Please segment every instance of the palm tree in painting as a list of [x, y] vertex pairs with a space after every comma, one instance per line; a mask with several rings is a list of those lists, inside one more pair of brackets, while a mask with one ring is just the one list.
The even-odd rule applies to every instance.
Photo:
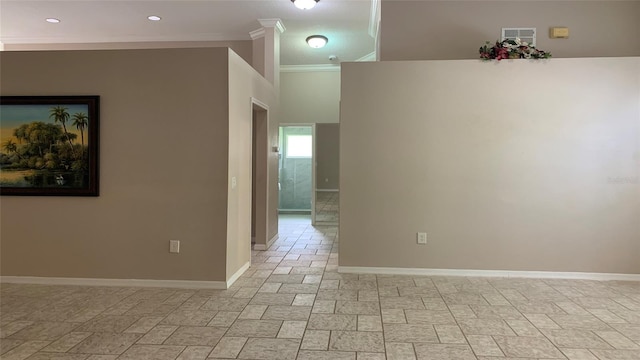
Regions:
[[73, 116], [73, 124], [81, 133], [81, 141], [82, 147], [84, 150], [84, 129], [87, 127], [88, 123], [88, 118], [87, 114], [81, 112], [79, 113], [75, 113]]
[[22, 157], [18, 151], [16, 150], [18, 149], [16, 144], [14, 143], [12, 139], [8, 139], [3, 145], [3, 147], [9, 154], [14, 153], [18, 156], [19, 159], [22, 159]]
[[72, 151], [73, 156], [75, 157], [75, 153], [73, 150], [73, 145], [70, 138], [66, 126], [66, 122], [70, 119], [70, 115], [65, 107], [58, 105], [50, 109], [50, 113], [49, 118], [53, 118], [55, 123], [61, 122], [65, 135], [68, 141]]

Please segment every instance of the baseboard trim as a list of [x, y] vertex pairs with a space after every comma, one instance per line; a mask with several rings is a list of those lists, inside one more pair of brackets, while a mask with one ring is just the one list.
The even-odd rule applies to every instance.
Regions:
[[263, 251], [265, 251], [278, 239], [279, 235], [277, 234], [269, 240], [268, 239], [267, 244], [254, 244], [253, 247], [254, 250]]
[[250, 262], [247, 262], [226, 281], [226, 288], [227, 288], [231, 287], [234, 282], [250, 267]]
[[93, 278], [77, 278], [55, 277], [8, 276], [0, 276], [0, 283], [27, 284], [52, 285], [98, 286], [133, 287], [151, 287], [174, 288], [212, 289], [227, 289], [225, 281], [203, 281], [181, 280], [159, 280], [137, 279], [115, 279]]
[[316, 192], [339, 192], [339, 189], [316, 189]]
[[612, 280], [623, 281], [640, 281], [640, 274], [597, 273], [577, 272], [560, 272], [538, 271], [520, 271], [498, 270], [477, 270], [453, 269], [404, 268], [378, 267], [361, 267], [339, 266], [337, 272], [344, 273], [383, 274], [396, 275], [440, 276], [494, 277], [527, 278], [560, 279], [593, 280], [608, 281]]

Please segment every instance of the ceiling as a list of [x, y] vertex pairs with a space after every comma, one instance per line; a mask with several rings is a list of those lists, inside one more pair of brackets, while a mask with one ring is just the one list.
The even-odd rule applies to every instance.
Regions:
[[[109, 0], [56, 1], [2, 0], [0, 4], [0, 42], [7, 45], [14, 44], [49, 44], [184, 41], [210, 41], [251, 40], [249, 33], [262, 27], [257, 20], [280, 18], [286, 29], [281, 36], [281, 65], [330, 64], [329, 55], [336, 55], [339, 61], [354, 61], [374, 52], [374, 39], [369, 34], [372, 4], [376, 6], [377, 0], [321, 0], [312, 10], [299, 10], [288, 0], [242, 0], [222, 1], [216, 0], [196, 1], [176, 0], [172, 1], [140, 0], [127, 1]], [[320, 34], [330, 38], [326, 47], [321, 49], [312, 49], [305, 42], [306, 36]], [[154, 22], [146, 19], [150, 15], [159, 15], [163, 20]], [[46, 22], [46, 18], [59, 18], [61, 23], [53, 24]]]

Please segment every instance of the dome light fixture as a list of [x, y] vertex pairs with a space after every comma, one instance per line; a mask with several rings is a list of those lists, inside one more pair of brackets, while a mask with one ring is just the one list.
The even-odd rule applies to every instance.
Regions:
[[156, 15], [151, 15], [147, 17], [149, 19], [147, 20], [154, 21], [160, 21], [161, 19], [161, 17]]
[[46, 18], [45, 21], [51, 23], [60, 23], [60, 20], [56, 18]]
[[319, 1], [320, 0], [291, 0], [297, 8], [304, 10], [308, 10], [313, 8]]
[[310, 47], [315, 48], [321, 48], [325, 46], [328, 42], [328, 38], [322, 35], [313, 35], [306, 38], [306, 41]]

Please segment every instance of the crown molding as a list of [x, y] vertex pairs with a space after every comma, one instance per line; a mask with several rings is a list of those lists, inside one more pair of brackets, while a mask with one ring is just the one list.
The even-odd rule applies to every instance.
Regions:
[[52, 44], [91, 43], [106, 43], [149, 42], [209, 41], [241, 41], [252, 40], [248, 34], [239, 34], [202, 33], [198, 34], [173, 35], [165, 36], [113, 36], [100, 38], [80, 36], [50, 37], [2, 37], [0, 40], [4, 45], [15, 44]]
[[265, 28], [261, 28], [250, 32], [249, 34], [252, 40], [257, 40], [255, 39], [263, 38], [265, 35]]
[[376, 51], [374, 51], [370, 53], [361, 57], [361, 58], [356, 59], [355, 62], [362, 62], [377, 61], [376, 55]]
[[265, 28], [275, 28], [281, 32], [279, 33], [284, 33], [286, 29], [283, 23], [282, 23], [281, 19], [277, 18], [272, 18], [274, 19], [258, 19], [258, 22]]
[[380, 23], [381, 15], [381, 0], [371, 0], [371, 8], [369, 22], [368, 33], [372, 38], [376, 39], [378, 35], [378, 28]]
[[280, 72], [290, 73], [297, 72], [338, 72], [341, 70], [340, 65], [332, 65], [317, 64], [313, 65], [280, 65]]

